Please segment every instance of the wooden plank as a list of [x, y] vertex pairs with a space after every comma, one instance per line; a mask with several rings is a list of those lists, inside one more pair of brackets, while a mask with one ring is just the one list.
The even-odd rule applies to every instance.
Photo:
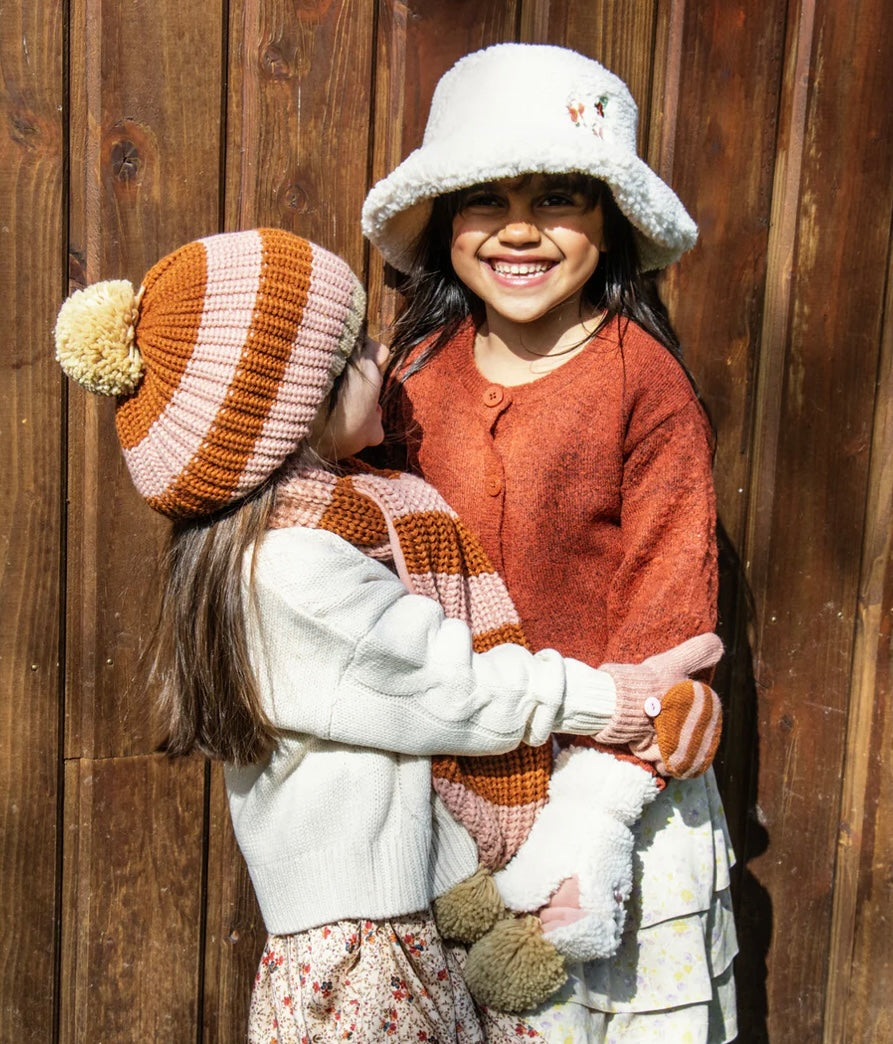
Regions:
[[204, 1003], [203, 1038], [209, 1044], [240, 1044], [244, 1040], [251, 989], [266, 937], [266, 933], [246, 868], [237, 848], [232, 829], [220, 764], [212, 768], [210, 794], [207, 915]]
[[891, 209], [889, 107], [875, 104], [891, 90], [890, 23], [881, 0], [867, 0], [842, 9], [836, 4], [816, 3], [814, 21], [791, 294], [792, 306], [774, 468], [755, 481], [772, 487], [763, 587], [755, 590], [763, 613], [757, 638], [760, 730], [759, 803], [768, 836], [768, 851], [752, 860], [751, 870], [772, 898], [773, 937], [783, 942], [769, 958], [768, 1031], [773, 1042], [821, 1040], [834, 865], [860, 564]]
[[686, 0], [657, 0], [655, 7], [655, 39], [651, 83], [650, 114], [647, 138], [641, 152], [652, 168], [671, 186], [675, 183], [673, 166], [679, 109], [679, 95], [683, 63], [683, 47]]
[[[497, 42], [514, 39], [516, 35], [517, 1], [498, 3], [493, 0], [462, 0], [446, 5], [435, 0], [422, 0], [410, 7], [396, 0], [380, 0], [378, 8], [378, 27], [375, 58], [374, 137], [372, 155], [372, 183], [383, 177], [421, 143], [431, 98], [437, 81], [461, 56]], [[386, 337], [386, 326], [393, 320], [398, 300], [395, 290], [397, 280], [393, 272], [387, 272], [379, 254], [372, 249], [369, 259], [370, 330], [374, 336]]]
[[56, 953], [59, 727], [62, 695], [59, 668], [62, 532], [62, 405], [60, 372], [53, 359], [51, 329], [65, 289], [62, 175], [64, 168], [63, 5], [20, 5], [3, 5], [0, 21], [0, 110], [4, 139], [0, 152], [0, 289], [3, 321], [0, 336], [0, 465], [5, 493], [0, 500], [0, 592], [4, 626], [0, 630], [0, 839], [0, 1041], [46, 1041], [52, 1039], [56, 998], [54, 967]]
[[360, 273], [365, 253], [358, 221], [367, 178], [372, 40], [374, 0], [309, 0], [296, 6], [276, 0], [243, 0], [230, 6], [231, 47], [228, 100], [226, 228], [244, 228], [263, 224], [290, 229], [342, 255]]
[[748, 855], [746, 838], [752, 799], [756, 718], [746, 581], [741, 561], [750, 493], [754, 383], [760, 349], [777, 128], [776, 113], [783, 71], [785, 0], [765, 0], [736, 10], [734, 18], [723, 5], [686, 5], [682, 27], [680, 79], [675, 95], [671, 82], [666, 99], [657, 110], [677, 109], [675, 140], [664, 164], [671, 168], [673, 186], [700, 225], [699, 245], [663, 276], [662, 287], [689, 362], [718, 432], [715, 475], [719, 516], [728, 539], [721, 544], [720, 631], [728, 650], [714, 682], [726, 703], [724, 742], [716, 765], [737, 860], [734, 880], [740, 916], [739, 1005], [745, 1036], [765, 1019], [765, 977], [764, 898], [751, 879], [743, 883], [748, 892], [747, 910], [739, 897]]
[[[700, 225], [698, 246], [668, 271], [664, 289], [686, 352], [719, 433], [716, 476], [718, 498], [729, 530], [737, 538], [741, 535], [746, 493], [753, 376], [762, 317], [771, 194], [774, 164], [777, 100], [780, 92], [784, 43], [785, 0], [761, 0], [731, 19], [721, 5], [688, 5], [683, 30], [683, 52], [673, 164], [673, 186]], [[747, 148], [742, 148], [742, 127], [747, 125]]]
[[[202, 929], [204, 766], [200, 761], [170, 765], [147, 755], [156, 743], [145, 697], [136, 680], [137, 662], [153, 623], [157, 554], [167, 527], [136, 495], [124, 466], [112, 423], [114, 404], [71, 390], [70, 413], [67, 711], [65, 745], [69, 757], [65, 810], [71, 838], [65, 842], [64, 885], [68, 914], [62, 926], [63, 946], [61, 1023], [64, 1038], [71, 1041], [122, 1039], [195, 1040], [199, 1032], [203, 948]], [[221, 113], [225, 72], [222, 0], [195, 6], [164, 0], [151, 5], [75, 0], [71, 5], [71, 277], [74, 285], [122, 275], [137, 283], [154, 261], [183, 242], [217, 230], [220, 218]]]
[[827, 1043], [893, 1040], [893, 1021], [889, 1001], [893, 987], [893, 950], [890, 945], [890, 913], [893, 908], [893, 880], [888, 870], [893, 864], [893, 653], [893, 399], [893, 259], [889, 269], [871, 453], [868, 507], [862, 554], [862, 567], [839, 831], [823, 1039]]
[[[758, 709], [758, 691], [746, 658], [742, 654], [741, 630], [746, 624], [755, 668], [759, 672], [757, 659], [758, 625], [765, 616], [764, 600], [770, 557], [776, 462], [782, 431], [782, 405], [786, 359], [792, 309], [792, 270], [796, 244], [798, 209], [814, 27], [814, 4], [789, 4], [783, 77], [781, 86], [767, 258], [765, 299], [754, 378], [753, 419], [749, 440], [751, 463], [748, 485], [743, 557], [746, 579], [754, 596], [757, 620], [744, 621], [740, 595], [735, 624], [736, 651], [731, 678], [734, 708], [727, 758], [750, 758], [751, 781], [759, 778], [760, 736], [748, 741]], [[739, 987], [739, 1027], [744, 1037], [760, 1042], [768, 1040], [768, 956], [773, 934], [773, 898], [749, 863], [768, 849], [767, 817], [753, 781], [743, 797], [750, 803], [739, 872], [741, 878], [737, 896], [737, 920], [741, 950], [735, 966]], [[732, 824], [737, 833], [740, 821], [736, 814]], [[745, 697], [753, 692], [753, 708]]]
[[61, 980], [62, 1010], [60, 1042], [147, 1040], [186, 1044], [197, 1039], [202, 894], [204, 762], [197, 758], [174, 762], [154, 756], [101, 760], [81, 759], [66, 763], [65, 806], [63, 937]]
[[[154, 261], [183, 242], [217, 230], [219, 205], [220, 118], [223, 70], [222, 0], [194, 7], [170, 0], [152, 4], [118, 4], [105, 0], [75, 0], [71, 5], [71, 264], [73, 285], [124, 276], [137, 284]], [[142, 695], [132, 684], [154, 612], [155, 564], [166, 526], [140, 501], [127, 474], [113, 428], [113, 403], [72, 389], [70, 400], [69, 656], [66, 754], [108, 756], [153, 750], [154, 738]]]

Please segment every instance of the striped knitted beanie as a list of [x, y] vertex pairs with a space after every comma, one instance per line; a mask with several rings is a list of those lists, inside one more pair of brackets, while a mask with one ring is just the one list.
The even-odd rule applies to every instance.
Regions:
[[[279, 482], [270, 526], [275, 529], [298, 525], [331, 531], [372, 557], [394, 561], [399, 574], [410, 591], [438, 600], [447, 617], [466, 621], [472, 632], [474, 650], [479, 653], [506, 642], [527, 646], [518, 615], [499, 575], [495, 572], [478, 541], [432, 487], [419, 478], [398, 472], [380, 472], [354, 461], [351, 474], [341, 475], [297, 463], [287, 465]], [[494, 870], [504, 865], [520, 847], [547, 798], [553, 751], [549, 743], [536, 747], [522, 745], [506, 754], [477, 757], [436, 757], [432, 759], [433, 784], [452, 814], [468, 829], [477, 844], [481, 863]]]
[[261, 485], [304, 440], [328, 392], [358, 340], [365, 312], [365, 292], [346, 262], [320, 247], [281, 229], [262, 229], [211, 236], [185, 245], [159, 261], [147, 274], [137, 294], [127, 281], [106, 281], [77, 292], [62, 305], [56, 325], [56, 356], [65, 371], [91, 391], [118, 396], [116, 424], [125, 459], [138, 491], [154, 509], [173, 519], [208, 515], [242, 498]]

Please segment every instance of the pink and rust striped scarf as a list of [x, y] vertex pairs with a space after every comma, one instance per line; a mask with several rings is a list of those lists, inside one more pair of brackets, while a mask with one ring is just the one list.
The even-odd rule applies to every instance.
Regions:
[[[351, 460], [349, 474], [338, 475], [320, 468], [294, 465], [286, 468], [278, 487], [270, 528], [298, 525], [323, 529], [338, 535], [369, 556], [393, 563], [409, 591], [436, 599], [448, 617], [465, 621], [472, 631], [474, 651], [481, 652], [508, 641], [528, 647], [518, 616], [504, 585], [477, 540], [432, 486], [417, 477], [395, 471], [379, 471]], [[539, 809], [546, 803], [552, 766], [552, 746], [548, 743], [536, 748], [524, 744], [506, 754], [478, 757], [435, 757], [432, 764], [433, 784], [452, 814], [468, 829], [477, 844], [482, 864], [494, 870], [504, 866], [525, 840]]]

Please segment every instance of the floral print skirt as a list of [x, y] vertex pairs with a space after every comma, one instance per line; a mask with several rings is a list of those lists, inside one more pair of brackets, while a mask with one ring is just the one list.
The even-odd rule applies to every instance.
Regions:
[[485, 1031], [461, 975], [462, 952], [444, 946], [429, 915], [423, 914], [388, 921], [343, 921], [288, 936], [269, 936], [255, 981], [250, 1010], [248, 1044], [326, 1044], [337, 1041], [371, 1042], [388, 1040], [434, 1044], [476, 1044], [542, 1040], [536, 1032], [512, 1017], [487, 1018]]

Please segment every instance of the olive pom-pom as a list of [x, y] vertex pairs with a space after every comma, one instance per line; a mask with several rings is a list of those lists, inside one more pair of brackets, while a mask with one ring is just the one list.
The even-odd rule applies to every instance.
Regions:
[[434, 901], [434, 910], [437, 927], [444, 938], [472, 944], [491, 928], [504, 911], [503, 903], [490, 870], [482, 866], [471, 876], [458, 884]]
[[56, 358], [67, 375], [90, 391], [98, 394], [120, 396], [132, 393], [139, 383], [143, 370], [142, 360], [135, 344], [135, 326], [138, 314], [138, 298], [131, 283], [125, 280], [109, 280], [94, 284], [76, 292], [62, 304], [55, 327]]
[[472, 995], [478, 1003], [499, 1011], [518, 1012], [539, 1006], [561, 988], [568, 978], [564, 959], [544, 935], [539, 919], [531, 914], [516, 918], [511, 917], [500, 921], [469, 950], [462, 974]]

